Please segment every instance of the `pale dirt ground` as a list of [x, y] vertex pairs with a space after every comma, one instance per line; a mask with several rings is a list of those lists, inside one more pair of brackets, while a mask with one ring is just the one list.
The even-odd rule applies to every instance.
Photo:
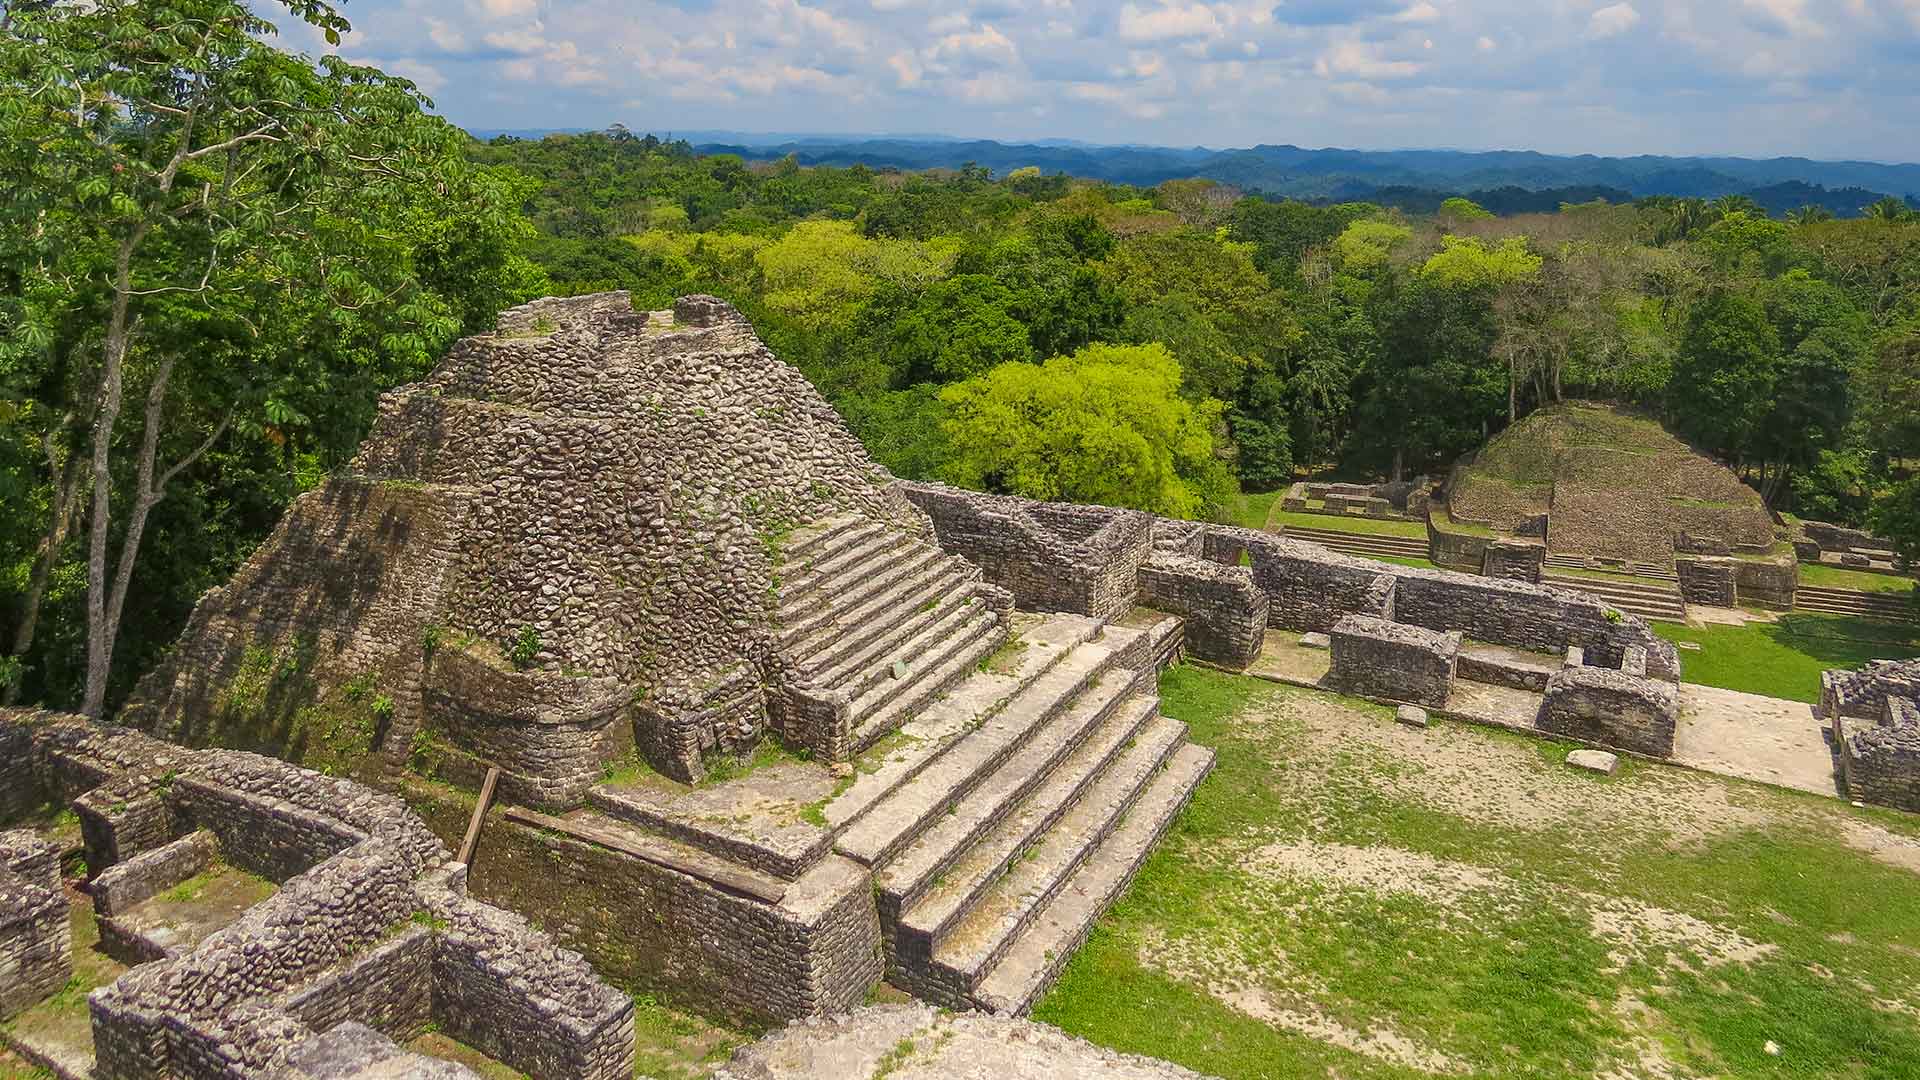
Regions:
[[[1571, 888], [1504, 869], [1438, 858], [1389, 845], [1359, 846], [1313, 839], [1341, 821], [1356, 762], [1384, 763], [1367, 771], [1364, 787], [1388, 798], [1495, 828], [1595, 837], [1589, 856], [1605, 878], [1632, 873], [1619, 852], [1644, 842], [1684, 849], [1789, 817], [1829, 821], [1836, 839], [1889, 864], [1920, 874], [1920, 840], [1782, 795], [1669, 766], [1641, 764], [1625, 780], [1603, 781], [1552, 763], [1541, 748], [1458, 723], [1414, 730], [1334, 695], [1298, 691], [1242, 717], [1248, 725], [1285, 724], [1304, 732], [1277, 741], [1287, 749], [1275, 780], [1292, 803], [1307, 808], [1305, 835], [1250, 835], [1230, 849], [1195, 854], [1254, 881], [1256, 893], [1271, 885], [1271, 917], [1287, 922], [1333, 896], [1412, 897], [1433, 914], [1437, 941], [1453, 930], [1472, 933], [1478, 920], [1514, 917], [1544, 905], [1580, 914], [1609, 952], [1609, 972], [1636, 962], [1689, 973], [1751, 963], [1775, 954], [1777, 947], [1701, 917], [1594, 890]], [[1390, 1064], [1436, 1075], [1488, 1070], [1493, 1063], [1463, 1061], [1382, 1019], [1360, 1027], [1335, 1018], [1339, 1004], [1322, 981], [1271, 945], [1193, 936], [1172, 940], [1152, 937], [1138, 947], [1142, 962], [1206, 990], [1224, 1005], [1274, 1026]], [[1690, 1080], [1646, 1033], [1634, 1032], [1615, 1052], [1601, 1080]], [[1625, 991], [1610, 1008], [1633, 1029], [1651, 1027], [1649, 1006]], [[1878, 1000], [1881, 1009], [1920, 1017], [1919, 984]]]

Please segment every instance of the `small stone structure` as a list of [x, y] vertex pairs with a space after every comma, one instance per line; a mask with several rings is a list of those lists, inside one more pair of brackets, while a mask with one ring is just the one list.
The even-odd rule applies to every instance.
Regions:
[[1497, 538], [1486, 546], [1482, 559], [1481, 573], [1487, 577], [1508, 579], [1533, 584], [1538, 584], [1542, 577], [1547, 549], [1543, 542], [1525, 538]]
[[1859, 671], [1824, 671], [1820, 713], [1831, 723], [1844, 791], [1854, 800], [1920, 813], [1920, 659], [1904, 661], [1873, 661]]
[[1345, 616], [1331, 628], [1332, 664], [1328, 679], [1329, 687], [1348, 694], [1437, 707], [1444, 707], [1450, 694], [1462, 637], [1458, 633], [1441, 632], [1367, 616]]
[[1671, 757], [1678, 712], [1678, 691], [1674, 683], [1645, 677], [1643, 666], [1630, 663], [1622, 670], [1581, 665], [1565, 667], [1549, 680], [1537, 726], [1541, 731], [1659, 758]]
[[1729, 556], [1680, 555], [1676, 557], [1675, 566], [1681, 592], [1686, 603], [1729, 608], [1738, 606], [1739, 600], [1736, 583], [1737, 575], [1736, 560]]
[[[274, 894], [188, 948], [161, 951], [90, 997], [96, 1076], [103, 1080], [189, 1080], [272, 1075], [306, 1043], [348, 1022], [367, 1025], [394, 1039], [410, 1039], [431, 1025], [540, 1080], [624, 1080], [633, 1069], [633, 1001], [602, 982], [579, 955], [559, 949], [519, 917], [467, 898], [464, 870], [399, 799], [257, 755], [226, 750], [190, 750], [74, 717], [15, 710], [0, 715], [6, 742], [27, 747], [26, 762], [42, 786], [79, 808], [104, 930], [119, 913], [194, 875], [218, 857], [278, 884]], [[51, 856], [41, 845], [35, 887], [46, 894]], [[67, 901], [56, 894], [58, 931], [65, 949]], [[33, 981], [32, 1001], [66, 982]], [[6, 833], [6, 851], [30, 850]]]

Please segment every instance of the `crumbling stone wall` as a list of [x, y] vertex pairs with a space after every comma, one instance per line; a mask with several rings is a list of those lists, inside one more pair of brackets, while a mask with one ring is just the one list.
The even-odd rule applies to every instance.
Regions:
[[[374, 430], [345, 474], [297, 501], [278, 530], [228, 585], [204, 596], [169, 663], [142, 682], [127, 715], [172, 739], [253, 748], [253, 730], [235, 730], [234, 714], [256, 712], [252, 682], [268, 681], [274, 720], [307, 708], [381, 702], [375, 742], [389, 767], [424, 751], [471, 774], [499, 764], [511, 798], [551, 805], [574, 801], [603, 759], [634, 744], [663, 772], [690, 779], [704, 753], [749, 747], [767, 731], [765, 687], [783, 678], [772, 641], [772, 601], [780, 537], [797, 525], [833, 514], [855, 513], [925, 538], [932, 529], [800, 373], [775, 359], [734, 309], [711, 297], [683, 297], [672, 313], [635, 314], [625, 292], [537, 302], [501, 314], [498, 332], [461, 341], [424, 381], [385, 394]], [[303, 656], [297, 680], [260, 675], [260, 657]], [[1073, 534], [1064, 510], [1045, 519], [1052, 530]], [[515, 656], [487, 671], [463, 658]]]
[[1886, 539], [1861, 530], [1818, 521], [1803, 520], [1799, 523], [1805, 536], [1816, 545], [1819, 551], [1889, 553], [1894, 550], [1894, 544]]
[[59, 853], [56, 846], [27, 831], [0, 832], [0, 1021], [6, 1020], [65, 986], [73, 974], [68, 906], [59, 871]]
[[1791, 610], [1794, 605], [1798, 581], [1798, 559], [1791, 554], [1783, 553], [1768, 557], [1743, 557], [1735, 560], [1735, 585], [1738, 602], [1744, 605], [1757, 606], [1777, 610]]
[[1625, 649], [1634, 645], [1647, 651], [1649, 676], [1677, 683], [1680, 672], [1676, 646], [1658, 637], [1642, 618], [1623, 612], [1585, 594], [1522, 583], [1419, 568], [1389, 567], [1394, 581], [1394, 619], [1436, 630], [1457, 630], [1476, 640], [1539, 652], [1558, 652], [1573, 644], [1585, 648], [1590, 664], [1617, 668]]
[[1343, 615], [1354, 614], [1393, 619], [1393, 583], [1388, 564], [1337, 554], [1317, 545], [1244, 528], [1219, 526], [1208, 528], [1204, 542], [1205, 556], [1218, 562], [1238, 564], [1243, 556], [1250, 560], [1254, 583], [1269, 600], [1269, 625], [1275, 628], [1327, 632]]
[[1139, 568], [1140, 602], [1157, 609], [1182, 616], [1185, 621], [1185, 647], [1190, 656], [1236, 670], [1244, 670], [1260, 655], [1269, 618], [1267, 595], [1255, 586], [1250, 568], [1224, 565], [1193, 555], [1170, 554], [1161, 551]]
[[1443, 708], [1450, 694], [1461, 643], [1460, 634], [1434, 631], [1372, 617], [1351, 615], [1341, 618], [1330, 631], [1332, 663], [1325, 685], [1344, 693]]
[[[1568, 665], [1549, 679], [1537, 726], [1540, 730], [1655, 757], [1671, 757], [1678, 712], [1678, 691], [1673, 683], [1615, 669]], [[1629, 661], [1629, 667], [1640, 667], [1643, 663], [1637, 649]]]
[[1902, 661], [1874, 660], [1855, 671], [1832, 669], [1822, 673], [1821, 715], [1830, 720], [1844, 718], [1877, 721], [1885, 715], [1887, 700], [1894, 699], [1920, 702], [1920, 658]]
[[1886, 697], [1882, 703], [1882, 712], [1877, 723], [1836, 718], [1834, 722], [1835, 739], [1840, 749], [1842, 786], [1849, 799], [1920, 813], [1920, 702], [1900, 697]]
[[968, 491], [939, 484], [900, 481], [896, 489], [931, 518], [940, 546], [979, 565], [987, 581], [1010, 591], [1019, 609], [1068, 612], [1109, 619], [1122, 615], [1136, 603], [1138, 571], [1153, 547], [1153, 518], [1143, 512], [1104, 507], [1055, 504]]

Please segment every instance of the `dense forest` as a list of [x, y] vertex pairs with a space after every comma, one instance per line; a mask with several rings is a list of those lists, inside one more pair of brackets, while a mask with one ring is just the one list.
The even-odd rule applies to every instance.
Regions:
[[[10, 197], [0, 212], [0, 488], [9, 511], [0, 534], [10, 635], [0, 673], [6, 696], [101, 713], [167, 648], [201, 592], [225, 580], [297, 495], [346, 462], [369, 427], [381, 390], [421, 376], [457, 335], [484, 330], [500, 307], [542, 294], [629, 288], [642, 308], [705, 291], [735, 302], [780, 356], [807, 372], [883, 462], [900, 474], [1046, 498], [1105, 502], [1194, 517], [1213, 515], [1238, 491], [1270, 491], [1309, 471], [1375, 477], [1439, 469], [1542, 402], [1588, 396], [1639, 404], [1742, 470], [1777, 509], [1877, 527], [1920, 551], [1920, 220], [1896, 198], [1849, 222], [1812, 207], [1776, 218], [1749, 198], [1592, 201], [1505, 216], [1456, 196], [1419, 215], [1366, 202], [1310, 206], [1189, 178], [1136, 187], [1025, 168], [900, 171], [748, 161], [624, 131], [477, 142], [433, 115], [410, 83], [331, 56], [318, 61], [274, 49], [253, 9], [232, 0], [105, 0], [8, 10], [0, 44], [0, 165]], [[346, 24], [329, 4], [304, 1], [282, 12], [333, 34]], [[156, 23], [156, 6], [190, 17]]]

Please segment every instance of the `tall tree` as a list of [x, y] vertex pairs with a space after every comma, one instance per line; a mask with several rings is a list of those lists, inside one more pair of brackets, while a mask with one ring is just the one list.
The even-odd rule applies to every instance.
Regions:
[[[517, 191], [465, 165], [460, 132], [421, 111], [425, 101], [410, 83], [330, 56], [316, 62], [271, 47], [272, 25], [236, 0], [58, 0], [7, 9], [0, 39], [0, 177], [11, 194], [0, 210], [0, 234], [26, 239], [8, 253], [29, 297], [12, 318], [15, 337], [43, 350], [70, 334], [65, 373], [87, 408], [84, 464], [87, 657], [82, 712], [103, 713], [118, 633], [146, 530], [156, 505], [231, 430], [300, 423], [330, 379], [316, 364], [351, 354], [302, 347], [317, 340], [371, 344], [359, 353], [420, 358], [437, 348], [473, 314], [434, 293], [431, 282], [491, 279], [497, 295], [475, 298], [475, 310], [518, 290], [497, 276], [500, 252], [465, 263], [470, 245], [420, 219], [421, 204], [460, 207], [481, 232], [505, 230]], [[348, 24], [325, 0], [286, 0], [287, 13], [335, 40]]]

